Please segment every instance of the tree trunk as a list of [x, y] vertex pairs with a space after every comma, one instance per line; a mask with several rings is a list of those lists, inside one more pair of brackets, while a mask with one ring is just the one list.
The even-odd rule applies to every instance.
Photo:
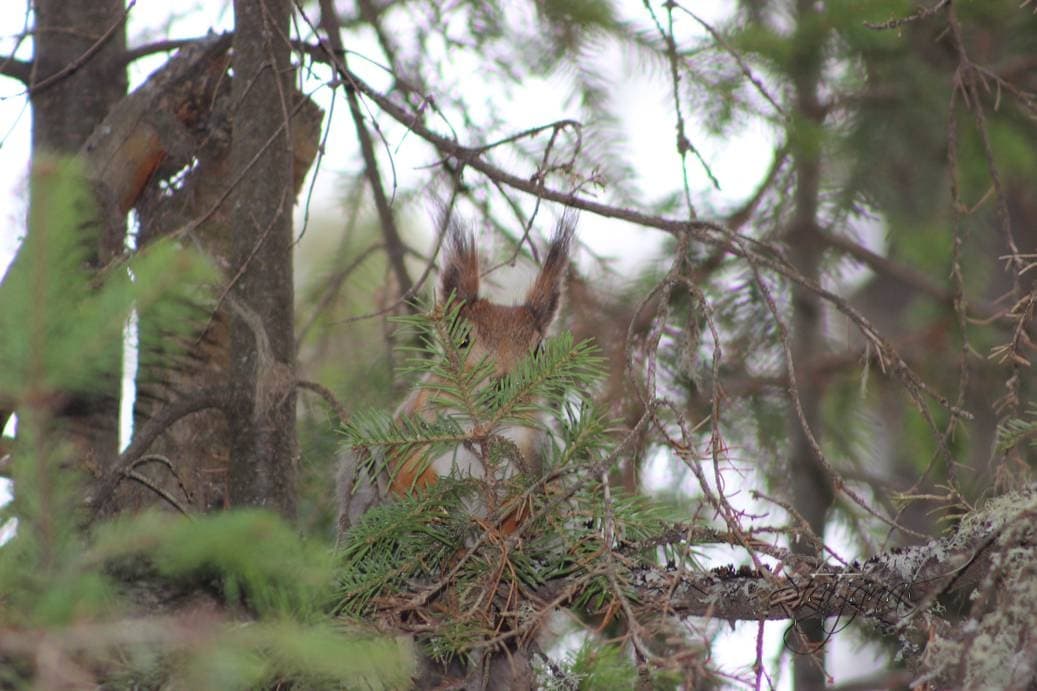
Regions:
[[290, 117], [292, 112], [290, 47], [288, 42], [290, 9], [288, 0], [235, 0], [236, 30], [233, 45], [233, 95], [231, 166], [233, 180], [241, 179], [231, 197], [233, 283], [228, 298], [232, 315], [230, 332], [231, 350], [230, 376], [234, 399], [229, 414], [231, 438], [230, 498], [233, 505], [267, 505], [287, 516], [294, 514], [297, 449], [295, 419], [292, 247], [292, 154]]
[[122, 0], [35, 0], [34, 5], [36, 20], [34, 43], [35, 50], [31, 91], [33, 114], [33, 152], [45, 150], [74, 155], [114, 104], [126, 94], [124, 8]]
[[[127, 88], [125, 65], [126, 44], [123, 0], [35, 0], [34, 56], [30, 74], [30, 95], [33, 115], [32, 138], [32, 158], [37, 161], [42, 154], [75, 155], [112, 106], [125, 95]], [[67, 430], [85, 468], [95, 472], [105, 469], [117, 456], [119, 432], [120, 371], [109, 372], [92, 394], [68, 397], [55, 412]], [[84, 224], [92, 265], [100, 267], [112, 260], [123, 248], [124, 218], [102, 205], [97, 224]]]
[[[822, 245], [817, 240], [821, 161], [820, 127], [823, 117], [818, 95], [822, 60], [823, 38], [812, 0], [797, 0], [797, 30], [804, 38], [796, 43], [800, 48], [798, 59], [792, 63], [792, 78], [795, 88], [794, 142], [793, 157], [796, 180], [792, 223], [787, 237], [790, 258], [798, 270], [811, 281], [818, 282]], [[789, 430], [792, 502], [817, 538], [823, 540], [827, 513], [833, 502], [832, 484], [804, 427], [809, 428], [818, 444], [820, 440], [822, 384], [815, 378], [800, 375], [796, 381], [802, 416], [795, 409], [790, 413]], [[791, 350], [794, 367], [803, 374], [822, 352], [823, 328], [820, 299], [812, 292], [795, 285], [792, 290]], [[825, 688], [826, 680], [822, 647], [826, 639], [821, 617], [797, 622], [789, 642], [803, 654], [794, 658], [794, 686], [798, 691]], [[794, 553], [818, 556], [817, 547], [811, 540], [799, 539], [792, 546]]]

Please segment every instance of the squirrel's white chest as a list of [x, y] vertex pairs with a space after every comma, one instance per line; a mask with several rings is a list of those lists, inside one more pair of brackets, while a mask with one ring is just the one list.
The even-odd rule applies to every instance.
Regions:
[[[433, 458], [431, 467], [437, 475], [486, 480], [491, 472], [495, 481], [505, 480], [526, 469], [538, 466], [538, 442], [542, 433], [534, 428], [522, 426], [509, 426], [500, 429], [497, 434], [512, 444], [514, 448], [509, 448], [491, 458], [488, 451], [471, 444], [460, 445]], [[488, 457], [483, 457], [485, 451]]]

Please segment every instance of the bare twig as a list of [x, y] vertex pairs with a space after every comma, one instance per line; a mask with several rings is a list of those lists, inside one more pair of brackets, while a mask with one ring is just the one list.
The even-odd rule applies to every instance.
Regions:
[[130, 0], [121, 17], [117, 20], [88, 48], [79, 56], [57, 72], [44, 78], [40, 81], [29, 85], [24, 94], [35, 96], [50, 88], [80, 69], [95, 55], [99, 52], [125, 21], [129, 14], [136, 4], [137, 0]]
[[[371, 188], [385, 241], [386, 251], [401, 294], [411, 294], [413, 284], [404, 262], [405, 251], [392, 209], [392, 204], [384, 189], [372, 140], [366, 125], [356, 92], [347, 86], [346, 96], [357, 133], [366, 172]], [[326, 38], [320, 39], [321, 46], [326, 48], [328, 60], [342, 73], [346, 70], [345, 54], [336, 10], [331, 0], [320, 0], [320, 26]], [[298, 11], [311, 28], [316, 29], [307, 17], [301, 5], [297, 2]]]
[[705, 29], [713, 38], [736, 62], [743, 75], [750, 81], [756, 89], [783, 119], [788, 120], [788, 115], [785, 110], [770, 93], [760, 78], [756, 76], [740, 52], [736, 49], [709, 23], [687, 8], [682, 6], [677, 7], [690, 16]]
[[33, 62], [17, 60], [15, 56], [22, 44], [30, 34], [30, 25], [32, 14], [32, 2], [26, 2], [25, 7], [22, 30], [16, 35], [14, 44], [9, 55], [0, 60], [0, 74], [17, 79], [28, 86], [32, 78]]
[[885, 30], [898, 28], [912, 22], [927, 18], [934, 15], [951, 4], [951, 0], [941, 0], [931, 7], [923, 7], [908, 16], [900, 18], [894, 18], [881, 23], [864, 22], [864, 26], [871, 29], [878, 30]]
[[193, 413], [212, 408], [223, 409], [230, 405], [230, 387], [214, 386], [197, 391], [174, 402], [163, 408], [149, 420], [147, 424], [137, 432], [132, 442], [123, 452], [101, 482], [90, 502], [92, 509], [92, 521], [99, 517], [121, 480], [134, 466], [154, 441], [176, 421]]
[[349, 417], [348, 411], [346, 409], [330, 389], [316, 382], [304, 380], [298, 380], [296, 384], [298, 388], [311, 391], [319, 395], [329, 406], [336, 416], [340, 425], [345, 425]]
[[[151, 490], [183, 515], [191, 517], [189, 513], [179, 501], [168, 492], [155, 484], [149, 479], [136, 471], [137, 470], [130, 469], [124, 472], [125, 478], [135, 481]], [[147, 460], [161, 460], [170, 470], [170, 472], [176, 476], [171, 463], [168, 459], [162, 456], [154, 455], [150, 455], [139, 459], [137, 463]], [[183, 484], [177, 476], [178, 482], [183, 489]]]

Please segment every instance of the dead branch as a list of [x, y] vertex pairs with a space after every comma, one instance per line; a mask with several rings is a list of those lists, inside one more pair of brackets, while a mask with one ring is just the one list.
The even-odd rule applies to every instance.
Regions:
[[209, 409], [225, 409], [230, 403], [232, 394], [228, 386], [216, 386], [197, 391], [176, 401], [161, 409], [150, 419], [145, 427], [136, 434], [132, 442], [113, 465], [89, 502], [92, 508], [91, 522], [101, 515], [120, 482], [127, 475], [153, 442], [175, 422], [190, 414]]

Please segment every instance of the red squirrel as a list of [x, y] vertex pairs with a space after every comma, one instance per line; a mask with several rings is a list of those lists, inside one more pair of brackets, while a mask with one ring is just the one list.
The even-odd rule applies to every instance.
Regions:
[[[454, 225], [450, 228], [442, 261], [438, 300], [441, 307], [451, 295], [461, 317], [469, 324], [470, 332], [463, 347], [467, 350], [465, 361], [470, 367], [487, 360], [495, 369], [490, 381], [507, 374], [527, 355], [539, 347], [556, 315], [561, 297], [561, 284], [569, 259], [569, 249], [575, 226], [574, 217], [565, 214], [559, 223], [547, 251], [543, 265], [521, 304], [509, 306], [493, 303], [480, 295], [480, 263], [473, 236]], [[339, 478], [339, 535], [355, 523], [364, 512], [388, 494], [400, 496], [433, 484], [442, 476], [453, 473], [459, 476], [485, 479], [486, 471], [482, 458], [468, 449], [458, 448], [427, 459], [419, 450], [407, 456], [389, 457], [385, 471], [373, 479], [364, 475], [353, 452], [347, 452], [341, 460]], [[513, 426], [494, 431], [514, 443], [520, 457], [506, 461], [491, 482], [511, 476], [518, 472], [535, 472], [540, 466], [538, 447], [543, 433], [533, 427]], [[435, 414], [429, 404], [433, 394], [434, 375], [430, 374], [410, 394], [396, 411], [395, 416], [418, 416], [431, 420]], [[511, 532], [517, 519], [514, 515], [506, 519], [505, 532]]]

